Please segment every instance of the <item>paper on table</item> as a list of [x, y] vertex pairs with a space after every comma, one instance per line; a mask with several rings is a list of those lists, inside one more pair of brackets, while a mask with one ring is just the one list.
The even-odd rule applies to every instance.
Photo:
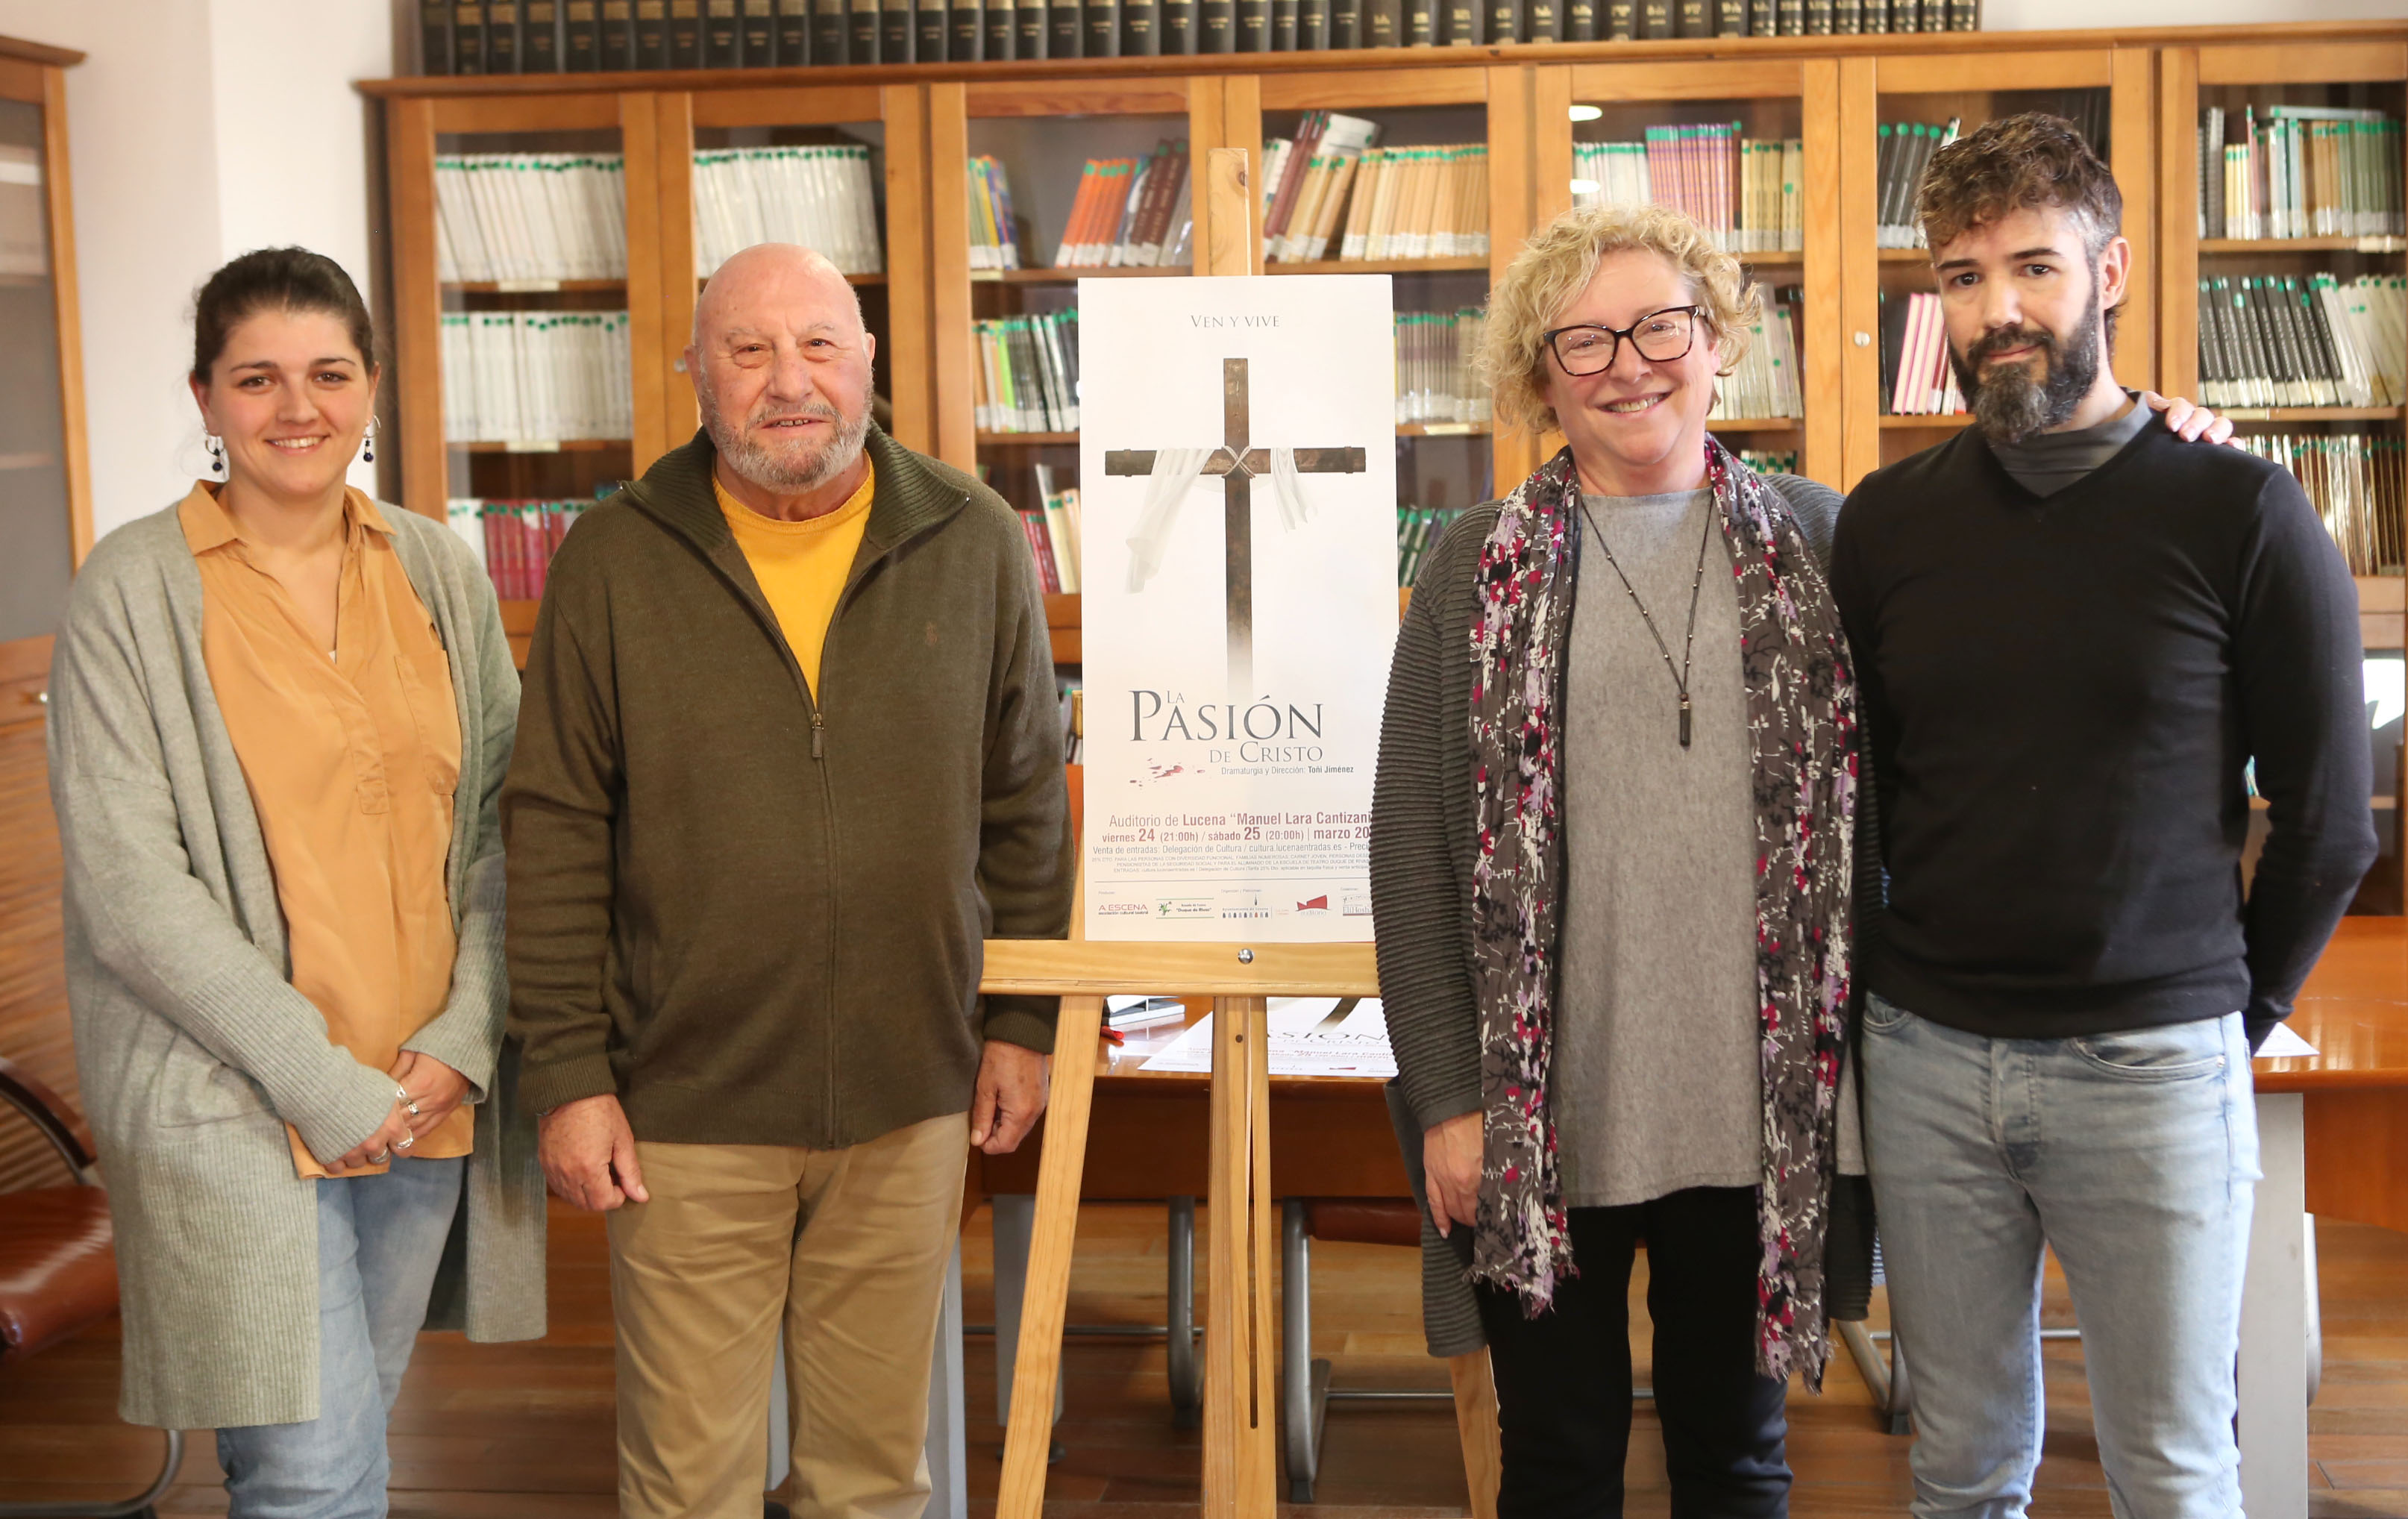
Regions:
[[[1387, 1040], [1382, 1006], [1378, 998], [1345, 999], [1354, 1004], [1340, 1016], [1340, 998], [1268, 998], [1269, 1073], [1275, 1076], [1338, 1076], [1385, 1080], [1397, 1076], [1396, 1061]], [[1142, 1067], [1148, 1071], [1209, 1072], [1211, 1067], [1212, 1022], [1209, 1013]]]
[[2286, 1025], [2278, 1023], [2256, 1053], [2257, 1058], [2286, 1058], [2315, 1056], [2320, 1052]]

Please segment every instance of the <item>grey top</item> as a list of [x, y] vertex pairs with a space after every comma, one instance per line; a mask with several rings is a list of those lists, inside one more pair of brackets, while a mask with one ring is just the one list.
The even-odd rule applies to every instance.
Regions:
[[[117, 1242], [123, 1339], [121, 1413], [128, 1422], [187, 1429], [311, 1420], [319, 1414], [317, 1183], [297, 1176], [283, 1125], [292, 1122], [315, 1154], [340, 1154], [372, 1133], [392, 1108], [394, 1082], [330, 1041], [322, 1014], [293, 985], [277, 889], [247, 784], [206, 673], [201, 579], [173, 508], [121, 527], [94, 548], [74, 582], [50, 674], [49, 761], [64, 869], [65, 972], [80, 1082], [107, 1179]], [[426, 1322], [480, 1340], [532, 1339], [544, 1334], [545, 1202], [531, 1117], [516, 1103], [517, 1054], [504, 1046], [503, 873], [497, 798], [512, 748], [519, 689], [492, 588], [464, 544], [440, 524], [387, 506], [397, 552], [448, 652], [463, 744], [446, 881], [458, 943], [447, 1007], [406, 1043], [463, 1072], [477, 1106], [464, 1198]]]
[[[1711, 490], [1633, 497], [1588, 496], [1564, 681], [1566, 857], [1553, 1095], [1567, 1207], [1623, 1207], [1695, 1186], [1754, 1187], [1761, 1173], [1761, 1085], [1751, 924], [1755, 910], [1752, 775], [1735, 580], [1722, 534], [1710, 534], [1703, 583], [1696, 580], [1700, 539], [1708, 537]], [[1620, 565], [1676, 663], [1681, 661], [1693, 584], [1699, 587], [1691, 666], [1692, 745], [1678, 743], [1676, 681], [1614, 566]]]
[[[1476, 845], [1468, 721], [1473, 669], [1464, 634], [1473, 618], [1479, 549], [1498, 522], [1498, 506], [1474, 507], [1452, 526], [1424, 563], [1396, 648], [1385, 703], [1374, 810], [1406, 825], [1373, 828], [1371, 857], [1381, 986], [1400, 1078], [1389, 1094], [1406, 1165], [1419, 1193], [1420, 1134], [1440, 1121], [1481, 1109], [1480, 1019], [1469, 975], [1470, 882]], [[1424, 1207], [1424, 1328], [1431, 1354], [1453, 1356], [1486, 1343], [1468, 1281], [1469, 1230], [1439, 1237]], [[1827, 566], [1842, 497], [1828, 487], [1802, 478], [1769, 475], [1821, 565]], [[1858, 1301], [1870, 1290], [1870, 1237], [1835, 1228], [1826, 1243], [1827, 1292], [1834, 1302]], [[1852, 1060], [1842, 1068], [1839, 1162], [1842, 1176], [1863, 1170]], [[1879, 901], [1880, 881], [1860, 844], [1855, 883], [1859, 923]], [[1859, 795], [1859, 839], [1875, 826], [1868, 787]], [[1658, 662], [1655, 679], [1664, 682], [1670, 722], [1670, 683]], [[1751, 919], [1742, 918], [1732, 929], [1744, 941]]]
[[2010, 475], [2031, 493], [2044, 497], [2069, 487], [2110, 460], [2147, 425], [2156, 413], [2134, 398], [2120, 415], [2090, 428], [2063, 432], [2035, 434], [2015, 444], [1985, 437], [1991, 451]]

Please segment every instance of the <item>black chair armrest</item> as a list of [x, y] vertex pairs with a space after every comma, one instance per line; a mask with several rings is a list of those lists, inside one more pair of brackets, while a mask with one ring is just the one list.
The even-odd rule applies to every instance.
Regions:
[[4, 1056], [0, 1056], [0, 1099], [19, 1109], [61, 1155], [80, 1184], [94, 1184], [97, 1161], [95, 1139], [80, 1114], [30, 1072]]

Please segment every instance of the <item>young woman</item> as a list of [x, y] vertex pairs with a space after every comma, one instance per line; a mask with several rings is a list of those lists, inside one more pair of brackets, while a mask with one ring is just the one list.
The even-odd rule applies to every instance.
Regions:
[[234, 1519], [349, 1519], [386, 1512], [385, 1421], [420, 1327], [462, 1327], [479, 1340], [542, 1334], [543, 1187], [503, 1039], [502, 856], [495, 805], [510, 752], [519, 692], [492, 590], [449, 531], [345, 486], [348, 463], [368, 446], [379, 372], [367, 309], [338, 265], [299, 248], [246, 253], [214, 274], [197, 295], [192, 385], [216, 472], [172, 508], [110, 533], [82, 566], [55, 650], [50, 733], [52, 789], [64, 853], [69, 992], [83, 1090], [109, 1182], [124, 1311], [122, 1414], [136, 1424], [217, 1428]]

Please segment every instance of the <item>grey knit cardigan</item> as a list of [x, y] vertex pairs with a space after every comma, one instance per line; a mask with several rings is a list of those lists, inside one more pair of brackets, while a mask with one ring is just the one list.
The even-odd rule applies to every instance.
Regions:
[[[322, 1013], [290, 984], [284, 924], [262, 832], [203, 662], [203, 583], [173, 508], [111, 532], [79, 570], [54, 651], [49, 732], [50, 783], [63, 844], [67, 984], [83, 1097], [98, 1145], [115, 1224], [123, 1324], [122, 1416], [133, 1423], [186, 1429], [306, 1421], [320, 1412], [316, 1183], [297, 1177], [282, 1125], [290, 1121], [316, 1155], [339, 1155], [368, 1137], [391, 1110], [394, 1082], [330, 1041]], [[407, 1045], [463, 1072], [476, 1102], [472, 1160], [427, 1325], [494, 1341], [542, 1336], [545, 1200], [531, 1117], [517, 1108], [515, 1057], [504, 1052], [503, 865], [496, 803], [511, 750], [519, 691], [493, 591], [466, 546], [440, 524], [386, 507], [396, 550], [447, 650], [464, 740], [446, 881], [459, 944], [447, 1007]]]

